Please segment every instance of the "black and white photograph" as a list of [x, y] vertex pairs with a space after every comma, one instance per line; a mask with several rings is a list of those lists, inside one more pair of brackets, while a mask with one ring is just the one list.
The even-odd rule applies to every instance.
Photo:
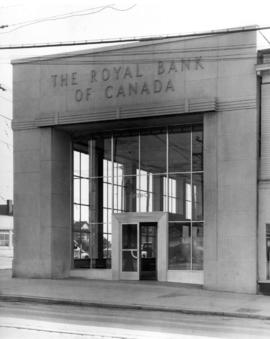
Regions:
[[270, 339], [270, 2], [266, 0], [203, 0], [114, 0], [0, 0], [0, 339]]

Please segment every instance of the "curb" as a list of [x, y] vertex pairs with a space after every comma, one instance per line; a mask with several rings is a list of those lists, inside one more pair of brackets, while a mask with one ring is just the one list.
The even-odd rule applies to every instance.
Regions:
[[149, 305], [133, 304], [125, 305], [127, 304], [116, 304], [97, 302], [92, 302], [70, 299], [49, 298], [43, 297], [28, 296], [8, 295], [0, 295], [0, 301], [11, 302], [21, 302], [42, 304], [53, 305], [65, 305], [85, 307], [90, 307], [110, 309], [135, 310], [141, 311], [164, 312], [168, 312], [184, 314], [189, 315], [196, 315], [217, 316], [221, 317], [242, 318], [264, 320], [270, 320], [270, 316], [264, 315], [259, 315], [246, 313], [230, 312], [219, 311], [199, 310], [180, 308], [165, 307]]

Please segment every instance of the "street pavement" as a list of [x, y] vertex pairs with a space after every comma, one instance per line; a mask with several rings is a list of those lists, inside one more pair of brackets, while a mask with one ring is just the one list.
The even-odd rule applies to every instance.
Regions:
[[183, 313], [151, 311], [118, 309], [108, 308], [88, 307], [16, 302], [0, 302], [0, 339], [23, 338], [32, 339], [55, 339], [64, 338], [75, 339], [80, 338], [103, 339], [180, 339], [204, 339], [209, 338], [214, 339], [222, 339], [226, 338], [241, 339], [269, 339], [270, 333], [270, 321], [255, 319], [183, 314]]
[[220, 292], [207, 290], [201, 287], [190, 286], [174, 283], [165, 283], [153, 281], [115, 281], [91, 280], [75, 278], [59, 279], [33, 279], [11, 278], [11, 270], [0, 270], [0, 301], [14, 301], [83, 306], [140, 310], [175, 312], [187, 314], [212, 315], [243, 318], [250, 318], [266, 320], [270, 320], [270, 296], [235, 293]]

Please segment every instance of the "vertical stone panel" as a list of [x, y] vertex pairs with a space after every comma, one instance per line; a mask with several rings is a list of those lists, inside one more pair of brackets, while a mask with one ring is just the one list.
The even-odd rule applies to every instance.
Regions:
[[217, 284], [217, 267], [218, 249], [217, 245], [218, 233], [218, 191], [217, 168], [217, 114], [210, 113], [204, 115], [204, 221], [205, 219], [204, 228], [204, 284], [206, 288], [215, 289]]
[[205, 115], [205, 168], [205, 283], [205, 287], [221, 290], [252, 293], [256, 292], [257, 269], [256, 262], [257, 192], [257, 135], [256, 110], [251, 109], [247, 110], [227, 111], [217, 112], [216, 116]]
[[260, 169], [260, 173], [258, 191], [259, 206], [258, 245], [259, 278], [259, 280], [267, 280], [267, 270], [266, 247], [266, 224], [270, 222], [270, 211], [269, 207], [270, 203], [270, 91], [269, 76], [267, 73], [263, 75], [263, 83], [261, 89], [261, 148]]
[[32, 130], [14, 131], [14, 228], [14, 251], [13, 276], [18, 277], [44, 277], [50, 275], [50, 232], [44, 232], [41, 223], [42, 213], [43, 209], [41, 208], [40, 199], [41, 176], [40, 175], [40, 147], [41, 143], [39, 130], [31, 129]]
[[270, 180], [270, 84], [262, 84], [261, 93], [261, 98], [262, 100], [261, 105], [262, 109], [261, 114], [261, 155], [260, 178], [262, 180]]
[[51, 183], [52, 187], [50, 201], [51, 199], [51, 259], [52, 277], [63, 277], [68, 276], [71, 265], [71, 173], [72, 165], [71, 160], [72, 150], [71, 141], [69, 135], [64, 132], [52, 129], [52, 137], [51, 144], [52, 148], [51, 153], [51, 172], [52, 176]]
[[70, 268], [71, 244], [71, 202], [70, 198], [71, 188], [71, 147], [70, 138], [66, 133], [49, 128], [14, 132], [14, 144], [15, 148], [14, 157], [14, 187], [15, 191], [14, 202], [14, 221], [15, 237], [13, 275], [19, 277], [34, 277], [39, 278], [62, 277], [67, 275]]

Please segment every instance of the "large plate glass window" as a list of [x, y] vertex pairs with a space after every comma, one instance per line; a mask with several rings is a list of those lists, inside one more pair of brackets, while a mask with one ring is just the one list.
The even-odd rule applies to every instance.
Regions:
[[[145, 212], [164, 211], [169, 213], [169, 269], [201, 270], [203, 265], [203, 132], [201, 125], [167, 126], [156, 129], [143, 129], [135, 131], [124, 131], [95, 136], [85, 142], [84, 147], [74, 148], [73, 179], [73, 233], [74, 261], [75, 267], [104, 268], [111, 268], [112, 220], [112, 213], [135, 212]], [[123, 262], [135, 260], [134, 249], [126, 249], [122, 254]]]

